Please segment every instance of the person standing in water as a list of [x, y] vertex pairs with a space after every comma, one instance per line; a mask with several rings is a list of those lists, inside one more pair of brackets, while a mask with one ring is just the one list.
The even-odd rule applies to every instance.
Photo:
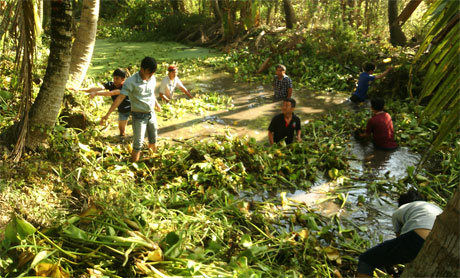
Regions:
[[173, 97], [173, 96], [176, 86], [190, 98], [194, 98], [193, 97], [180, 80], [177, 75], [178, 68], [174, 65], [170, 65], [168, 68], [168, 75], [162, 79], [159, 90], [159, 97], [167, 102], [169, 102]]

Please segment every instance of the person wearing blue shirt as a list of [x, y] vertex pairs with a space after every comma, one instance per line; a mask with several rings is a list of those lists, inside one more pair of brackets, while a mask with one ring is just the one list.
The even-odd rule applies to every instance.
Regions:
[[376, 76], [372, 75], [374, 72], [376, 67], [375, 64], [368, 62], [364, 64], [364, 71], [360, 74], [356, 90], [349, 99], [354, 103], [360, 103], [366, 101], [367, 97], [367, 90], [368, 92], [370, 82], [371, 82], [377, 79], [380, 79], [386, 76], [392, 68], [392, 67], [387, 68], [382, 74]]

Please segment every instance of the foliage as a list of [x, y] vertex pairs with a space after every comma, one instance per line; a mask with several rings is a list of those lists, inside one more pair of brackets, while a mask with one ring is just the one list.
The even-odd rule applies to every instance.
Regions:
[[[94, 129], [79, 131], [57, 125], [50, 150], [24, 158], [23, 162], [13, 169], [3, 164], [0, 174], [6, 178], [0, 189], [10, 203], [23, 191], [35, 192], [31, 197], [42, 202], [34, 202], [38, 214], [30, 214], [28, 208], [17, 203], [13, 206], [18, 212], [6, 229], [0, 261], [0, 271], [3, 277], [22, 275], [59, 273], [64, 276], [91, 275], [123, 277], [180, 275], [184, 276], [199, 275], [230, 277], [251, 275], [255, 277], [287, 277], [312, 276], [353, 275], [356, 262], [355, 256], [370, 245], [363, 237], [363, 230], [337, 215], [331, 218], [323, 216], [313, 208], [292, 201], [282, 192], [291, 189], [307, 190], [315, 180], [327, 178], [338, 182], [346, 188], [361, 178], [355, 176], [348, 166], [348, 144], [352, 129], [364, 123], [370, 112], [363, 110], [358, 113], [348, 109], [338, 109], [303, 126], [303, 143], [268, 148], [244, 138], [233, 138], [230, 134], [217, 136], [203, 141], [192, 140], [171, 142], [161, 148], [159, 153], [143, 161], [131, 164], [125, 162], [129, 156], [129, 149], [122, 144], [108, 142]], [[439, 154], [443, 162], [435, 165], [438, 169], [429, 173], [416, 173], [410, 169], [408, 177], [395, 183], [386, 181], [381, 189], [390, 194], [406, 190], [407, 185], [416, 186], [442, 206], [459, 179], [459, 157], [452, 154], [452, 145], [446, 144]], [[393, 117], [399, 144], [415, 150], [425, 149], [437, 125], [433, 122], [417, 122], [423, 108], [407, 101], [387, 103]], [[256, 196], [265, 190], [279, 192], [280, 196], [259, 200]], [[344, 206], [348, 203], [346, 197], [338, 193], [331, 196]], [[170, 106], [182, 105], [174, 102]]]
[[[453, 1], [438, 0], [433, 3], [425, 14], [425, 18], [430, 17], [431, 27], [418, 51], [414, 61], [414, 66], [410, 71], [421, 71], [427, 68], [427, 72], [423, 84], [423, 88], [420, 100], [430, 96], [432, 97], [425, 110], [422, 116], [431, 119], [440, 115], [443, 111], [447, 110], [448, 112], [441, 122], [437, 136], [429, 150], [433, 151], [438, 148], [442, 143], [448, 134], [460, 128], [460, 117], [459, 70], [460, 67], [458, 61], [460, 57], [458, 50], [460, 47], [460, 29], [458, 9], [458, 5]], [[428, 54], [423, 54], [428, 51]]]

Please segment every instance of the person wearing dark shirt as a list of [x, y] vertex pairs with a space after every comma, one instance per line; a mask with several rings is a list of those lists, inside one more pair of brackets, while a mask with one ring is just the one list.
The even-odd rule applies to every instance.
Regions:
[[371, 99], [371, 106], [373, 117], [367, 122], [366, 132], [360, 136], [364, 137], [368, 137], [372, 136], [374, 147], [383, 150], [395, 150], [398, 146], [394, 139], [394, 130], [392, 121], [391, 116], [387, 113], [383, 111], [384, 107], [384, 99]]
[[282, 114], [277, 115], [272, 119], [268, 129], [268, 136], [270, 145], [277, 143], [284, 139], [286, 144], [292, 143], [294, 138], [294, 132], [296, 137], [296, 141], [299, 142], [301, 141], [301, 125], [300, 120], [293, 112], [295, 108], [296, 104], [295, 100], [291, 98], [287, 98], [283, 100], [282, 107]]
[[414, 260], [423, 246], [427, 237], [431, 231], [437, 216], [442, 213], [442, 209], [436, 205], [426, 202], [423, 197], [415, 189], [410, 189], [408, 192], [401, 195], [398, 200], [398, 209], [392, 214], [392, 220], [395, 233], [397, 237], [393, 239], [385, 241], [378, 245], [371, 248], [360, 255], [357, 270], [357, 277], [373, 277], [374, 268], [386, 268], [395, 265], [408, 263]]
[[357, 86], [355, 91], [350, 98], [350, 100], [354, 103], [360, 103], [366, 101], [367, 97], [367, 93], [369, 86], [370, 82], [371, 82], [377, 79], [380, 79], [386, 76], [392, 68], [392, 67], [387, 68], [382, 74], [376, 76], [372, 75], [374, 73], [376, 66], [372, 63], [368, 62], [364, 64], [364, 70], [360, 75], [359, 77]]
[[[89, 97], [92, 99], [96, 96], [111, 96], [113, 102], [120, 93], [126, 78], [126, 73], [123, 69], [119, 68], [112, 73], [113, 81], [108, 82], [103, 85], [103, 87], [96, 87], [81, 89], [76, 90], [81, 91], [89, 93]], [[131, 104], [129, 98], [125, 98], [121, 104], [118, 108], [118, 124], [120, 136], [125, 136], [125, 131], [131, 111]]]

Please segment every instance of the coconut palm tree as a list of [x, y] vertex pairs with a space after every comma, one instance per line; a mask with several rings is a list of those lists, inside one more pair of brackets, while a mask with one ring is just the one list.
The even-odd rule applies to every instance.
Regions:
[[[457, 1], [443, 0], [436, 0], [429, 7], [424, 16], [424, 20], [428, 22], [431, 26], [415, 57], [410, 73], [417, 71], [427, 70], [424, 80], [422, 85], [423, 89], [419, 98], [419, 102], [428, 97], [432, 97], [430, 101], [422, 114], [422, 118], [432, 119], [445, 112], [435, 139], [425, 158], [439, 147], [443, 141], [450, 132], [456, 132], [460, 127], [460, 55], [459, 51], [460, 47], [460, 14]], [[409, 82], [409, 88], [411, 89], [413, 83]]]
[[83, 0], [83, 8], [81, 14], [80, 23], [72, 49], [70, 68], [71, 82], [73, 87], [79, 88], [85, 76], [91, 60], [96, 39], [97, 26], [99, 11], [99, 0]]
[[16, 38], [17, 52], [17, 60], [20, 65], [20, 79], [22, 86], [22, 103], [19, 112], [19, 121], [3, 134], [8, 141], [16, 143], [13, 153], [13, 157], [15, 161], [19, 160], [26, 146], [33, 149], [47, 141], [49, 132], [54, 126], [62, 104], [65, 88], [69, 73], [71, 42], [72, 0], [51, 0], [51, 33], [50, 52], [45, 77], [37, 97], [32, 106], [31, 81], [31, 71], [33, 64], [33, 51], [38, 33], [38, 21], [37, 10], [33, 0], [10, 1], [8, 5], [14, 5], [15, 13], [8, 25], [14, 32], [9, 34], [11, 38]]

